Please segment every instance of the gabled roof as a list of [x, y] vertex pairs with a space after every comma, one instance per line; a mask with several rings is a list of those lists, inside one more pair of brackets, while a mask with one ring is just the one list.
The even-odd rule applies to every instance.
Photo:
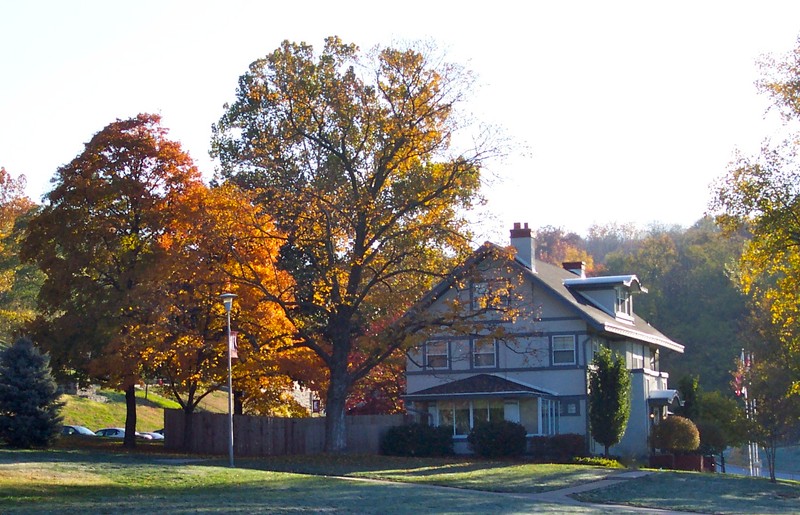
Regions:
[[579, 293], [582, 285], [589, 284], [598, 285], [604, 279], [611, 281], [608, 285], [620, 283], [624, 280], [639, 283], [635, 276], [611, 276], [607, 278], [578, 278], [572, 273], [560, 267], [536, 260], [536, 273], [517, 263], [518, 268], [533, 282], [547, 288], [564, 303], [572, 308], [595, 329], [599, 331], [657, 345], [681, 353], [685, 350], [683, 345], [673, 341], [634, 313], [631, 321], [619, 320], [593, 304], [585, 297]]
[[555, 393], [490, 374], [479, 374], [470, 377], [435, 386], [402, 397], [406, 400], [432, 400], [450, 398], [500, 397], [521, 396], [551, 396]]
[[[580, 294], [582, 287], [606, 284], [622, 284], [635, 287], [640, 287], [638, 279], [635, 275], [581, 278], [566, 269], [535, 259], [535, 273], [517, 260], [511, 260], [515, 269], [529, 281], [546, 289], [556, 298], [582, 318], [594, 329], [600, 332], [653, 344], [683, 354], [684, 346], [670, 339], [634, 313], [630, 321], [619, 320], [591, 302], [584, 296]], [[424, 309], [440, 297], [459, 279], [467, 275], [472, 268], [488, 258], [509, 255], [505, 249], [487, 241], [480, 247], [460, 266], [453, 270], [449, 277], [443, 280], [431, 290], [416, 304], [415, 309]]]

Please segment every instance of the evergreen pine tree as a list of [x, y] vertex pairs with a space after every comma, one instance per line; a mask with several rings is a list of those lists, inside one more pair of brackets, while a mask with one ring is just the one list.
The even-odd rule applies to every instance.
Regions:
[[589, 411], [590, 427], [593, 438], [599, 443], [604, 445], [604, 455], [608, 457], [610, 447], [620, 442], [625, 432], [630, 413], [630, 391], [631, 379], [622, 357], [613, 357], [610, 350], [603, 347], [595, 356], [589, 375], [590, 384], [589, 401]]
[[47, 446], [53, 442], [59, 433], [62, 420], [59, 411], [63, 404], [58, 401], [58, 388], [49, 368], [49, 356], [40, 352], [29, 338], [18, 338], [12, 346], [0, 351], [0, 439], [13, 447], [23, 448]]

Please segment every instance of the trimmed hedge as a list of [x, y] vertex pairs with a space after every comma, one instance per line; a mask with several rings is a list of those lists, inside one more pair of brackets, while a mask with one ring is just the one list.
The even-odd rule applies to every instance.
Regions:
[[468, 442], [472, 450], [480, 456], [489, 458], [504, 457], [515, 457], [524, 454], [526, 447], [526, 429], [520, 424], [503, 420], [499, 421], [482, 422], [476, 425], [468, 436]]
[[391, 427], [383, 436], [380, 443], [381, 453], [385, 455], [400, 456], [444, 456], [453, 454], [452, 429], [447, 427], [436, 427], [419, 423], [412, 423], [404, 425]]
[[700, 444], [700, 434], [695, 424], [689, 419], [681, 416], [673, 415], [655, 425], [652, 430], [651, 437], [653, 446], [663, 451], [672, 453], [689, 452], [697, 450]]
[[563, 462], [567, 462], [573, 458], [586, 456], [586, 441], [584, 435], [570, 433], [556, 435], [532, 437], [531, 442], [530, 453], [535, 457], [541, 459]]

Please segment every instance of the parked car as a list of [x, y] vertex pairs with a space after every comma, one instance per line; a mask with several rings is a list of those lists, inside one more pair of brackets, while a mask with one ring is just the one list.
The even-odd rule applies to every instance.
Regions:
[[114, 438], [124, 438], [125, 434], [125, 430], [122, 428], [105, 428], [95, 431], [96, 436]]
[[164, 435], [158, 432], [145, 432], [140, 434], [145, 435], [152, 437], [149, 439], [156, 440], [162, 440], [164, 439]]
[[[97, 436], [113, 438], [125, 438], [125, 428], [104, 428], [94, 432]], [[154, 439], [152, 435], [146, 433], [142, 433], [136, 432], [136, 437], [143, 439], [150, 440]]]
[[66, 436], [73, 436], [71, 435], [80, 436], [97, 436], [94, 432], [87, 428], [83, 426], [75, 425], [62, 425], [61, 435]]

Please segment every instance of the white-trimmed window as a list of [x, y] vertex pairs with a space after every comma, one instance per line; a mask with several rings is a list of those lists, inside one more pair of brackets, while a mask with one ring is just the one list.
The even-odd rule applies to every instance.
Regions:
[[492, 368], [496, 367], [496, 341], [492, 338], [482, 338], [473, 341], [472, 363], [473, 368]]
[[621, 314], [630, 317], [633, 315], [632, 306], [632, 296], [629, 291], [625, 288], [621, 287], [616, 287], [616, 299], [615, 310], [617, 314]]
[[573, 365], [576, 363], [575, 340], [574, 335], [557, 335], [552, 337], [551, 341], [552, 345], [552, 361], [553, 365]]
[[448, 368], [449, 362], [449, 346], [447, 341], [428, 341], [425, 346], [425, 364], [427, 368], [436, 369], [444, 369]]

